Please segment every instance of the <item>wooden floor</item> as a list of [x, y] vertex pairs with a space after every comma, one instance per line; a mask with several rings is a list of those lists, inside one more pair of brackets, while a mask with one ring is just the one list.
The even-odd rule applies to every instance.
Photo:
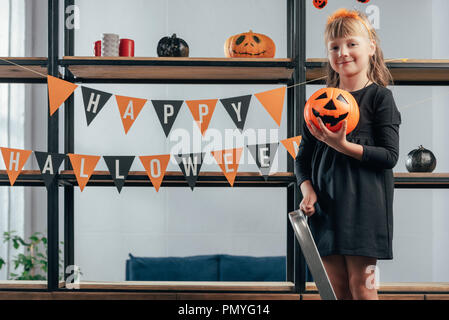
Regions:
[[[314, 283], [306, 283], [306, 294], [298, 294], [294, 292], [294, 284], [290, 282], [117, 282], [113, 283], [103, 282], [81, 282], [78, 289], [67, 289], [63, 281], [59, 285], [61, 291], [47, 292], [47, 283], [43, 281], [0, 281], [0, 300], [321, 300]], [[449, 300], [449, 283], [381, 283], [378, 291], [380, 300]]]
[[[185, 293], [133, 292], [39, 292], [27, 292], [5, 291], [0, 291], [0, 300], [244, 300], [248, 301], [255, 300], [321, 300], [318, 294], [290, 294], [248, 293]], [[449, 294], [379, 294], [379, 300], [449, 300]]]

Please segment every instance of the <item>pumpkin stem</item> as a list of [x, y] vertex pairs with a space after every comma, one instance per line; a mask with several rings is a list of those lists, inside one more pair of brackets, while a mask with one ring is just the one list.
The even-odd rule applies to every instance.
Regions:
[[172, 38], [175, 39], [176, 38], [176, 34], [174, 34], [176, 33], [172, 34]]
[[424, 149], [422, 145], [421, 146], [420, 144], [419, 149]]

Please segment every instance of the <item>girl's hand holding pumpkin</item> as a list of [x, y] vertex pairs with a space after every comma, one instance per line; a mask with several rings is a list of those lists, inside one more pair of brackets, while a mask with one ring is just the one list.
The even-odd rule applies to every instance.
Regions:
[[315, 138], [325, 143], [336, 150], [340, 152], [344, 153], [345, 147], [347, 143], [346, 137], [347, 123], [346, 119], [343, 121], [342, 126], [339, 131], [333, 132], [331, 131], [325, 126], [320, 117], [317, 117], [317, 120], [321, 129], [317, 129], [313, 123], [307, 123], [309, 130]]

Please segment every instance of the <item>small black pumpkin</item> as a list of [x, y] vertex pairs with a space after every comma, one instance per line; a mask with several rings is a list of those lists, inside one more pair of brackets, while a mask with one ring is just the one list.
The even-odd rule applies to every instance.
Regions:
[[408, 157], [406, 161], [406, 167], [409, 172], [431, 172], [435, 169], [436, 165], [436, 159], [434, 155], [430, 150], [426, 149], [422, 145], [417, 149], [415, 149], [408, 153]]
[[370, 1], [368, 0], [356, 0], [359, 2], [363, 3], [367, 3]]
[[157, 49], [157, 53], [159, 57], [189, 57], [189, 47], [187, 43], [182, 39], [176, 37], [176, 34], [174, 34], [170, 37], [163, 37], [158, 43]]

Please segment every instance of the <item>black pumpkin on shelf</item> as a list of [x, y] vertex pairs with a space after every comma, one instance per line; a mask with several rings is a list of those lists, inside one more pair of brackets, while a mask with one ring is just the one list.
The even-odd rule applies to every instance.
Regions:
[[163, 37], [158, 43], [157, 49], [157, 53], [159, 57], [189, 57], [189, 47], [187, 43], [183, 39], [176, 37], [176, 34], [174, 34], [170, 37]]
[[434, 155], [430, 150], [426, 149], [422, 145], [417, 149], [412, 150], [408, 153], [408, 157], [406, 161], [406, 167], [409, 172], [431, 172], [435, 169], [436, 165], [436, 159]]

